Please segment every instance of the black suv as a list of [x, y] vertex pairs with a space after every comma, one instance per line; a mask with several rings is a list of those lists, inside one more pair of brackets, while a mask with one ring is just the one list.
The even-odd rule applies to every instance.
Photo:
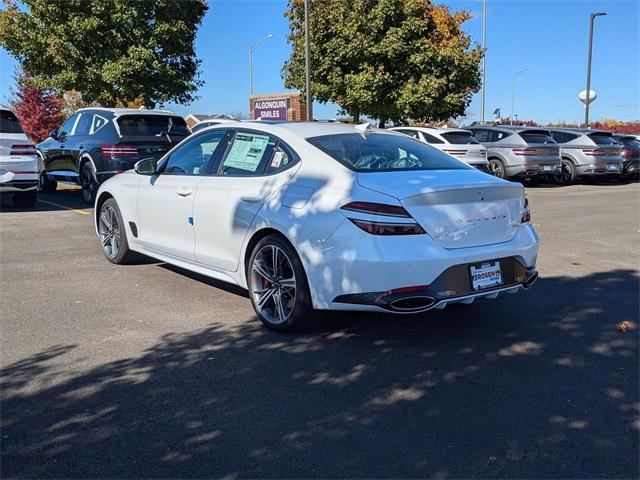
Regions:
[[84, 200], [88, 203], [92, 203], [99, 184], [116, 174], [132, 168], [136, 162], [144, 158], [153, 157], [159, 159], [177, 143], [191, 133], [184, 119], [170, 112], [157, 110], [106, 108], [84, 108], [77, 111], [63, 123], [61, 127], [52, 131], [50, 137], [36, 146], [41, 161], [40, 190], [50, 193], [56, 190], [58, 182], [75, 183], [81, 186]]

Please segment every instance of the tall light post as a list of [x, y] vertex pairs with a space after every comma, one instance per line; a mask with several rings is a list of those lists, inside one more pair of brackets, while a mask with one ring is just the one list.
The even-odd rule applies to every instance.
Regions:
[[593, 28], [595, 17], [607, 15], [605, 12], [599, 12], [597, 13], [591, 13], [590, 16], [589, 37], [588, 54], [587, 72], [586, 83], [587, 101], [585, 103], [585, 111], [584, 124], [585, 128], [588, 128], [589, 124], [590, 87], [591, 75], [592, 53], [593, 35]]
[[307, 121], [313, 121], [312, 105], [311, 82], [310, 50], [309, 2], [311, 0], [304, 0], [305, 28], [305, 94], [306, 98], [305, 102], [306, 106], [306, 113]]
[[510, 122], [513, 126], [514, 111], [515, 99], [515, 88], [516, 78], [518, 77], [530, 69], [531, 68], [527, 68], [513, 74], [512, 79], [512, 94], [511, 107]]
[[272, 38], [274, 34], [269, 34], [251, 46], [249, 48], [249, 84], [250, 98], [253, 94], [253, 87], [252, 64], [253, 52], [256, 48], [267, 40]]
[[486, 73], [486, 0], [482, 0], [483, 2], [483, 13], [482, 36], [482, 74], [481, 97], [481, 123], [484, 124], [485, 118], [485, 95]]

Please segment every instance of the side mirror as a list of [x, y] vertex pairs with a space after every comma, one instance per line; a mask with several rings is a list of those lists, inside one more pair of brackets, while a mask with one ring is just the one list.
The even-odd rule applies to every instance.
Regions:
[[157, 160], [154, 158], [148, 158], [140, 160], [136, 163], [134, 168], [136, 173], [143, 175], [147, 175], [151, 176], [157, 174]]
[[58, 129], [54, 129], [50, 131], [50, 137], [55, 140], [56, 138], [57, 140]]

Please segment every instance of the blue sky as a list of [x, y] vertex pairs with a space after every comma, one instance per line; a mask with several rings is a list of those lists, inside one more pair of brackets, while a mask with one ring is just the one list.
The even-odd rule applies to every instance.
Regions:
[[[504, 117], [509, 114], [511, 106], [511, 85], [513, 73], [526, 68], [531, 69], [517, 79], [515, 112], [519, 117], [544, 122], [562, 120], [576, 122], [583, 117], [583, 108], [576, 95], [585, 85], [589, 12], [604, 11], [609, 15], [596, 19], [593, 56], [592, 87], [599, 94], [591, 109], [591, 119], [612, 118], [629, 121], [640, 119], [640, 3], [636, 0], [584, 0], [580, 1], [548, 0], [488, 0], [487, 59], [487, 86], [486, 101], [487, 119], [495, 108], [500, 107]], [[179, 114], [248, 112], [248, 46], [271, 32], [274, 36], [254, 51], [254, 93], [280, 92], [284, 90], [280, 70], [290, 51], [287, 41], [288, 25], [283, 13], [287, 0], [210, 0], [210, 8], [197, 35], [196, 50], [202, 62], [202, 79], [206, 82], [198, 93], [200, 99], [188, 106], [168, 105]], [[455, 10], [470, 10], [473, 17], [466, 25], [466, 31], [480, 43], [482, 23], [482, 3], [478, 0], [450, 0], [436, 3], [445, 3]], [[15, 61], [0, 47], [0, 103], [7, 103]], [[314, 111], [316, 118], [334, 118], [338, 110], [336, 106], [317, 104]], [[479, 95], [475, 95], [468, 110], [470, 121], [479, 117]]]

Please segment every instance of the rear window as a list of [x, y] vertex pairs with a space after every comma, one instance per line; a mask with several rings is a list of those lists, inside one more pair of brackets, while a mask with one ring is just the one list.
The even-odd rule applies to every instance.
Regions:
[[640, 141], [639, 141], [632, 137], [625, 137], [617, 140], [620, 142], [626, 147], [634, 149], [640, 149]]
[[173, 135], [177, 135], [186, 136], [190, 134], [185, 121], [182, 117], [161, 115], [124, 115], [117, 118], [117, 121], [121, 135], [125, 135], [140, 136], [138, 135], [160, 136], [169, 133]]
[[440, 134], [451, 144], [476, 144], [480, 143], [469, 133], [463, 132], [449, 132]]
[[460, 170], [472, 168], [465, 164], [436, 149], [425, 144], [404, 136], [379, 133], [360, 134], [355, 133], [319, 136], [308, 138], [307, 141], [350, 169], [359, 172], [393, 171], [404, 170], [432, 170], [453, 169]]
[[592, 141], [598, 145], [615, 145], [617, 144], [616, 140], [611, 136], [613, 135], [609, 135], [602, 133], [596, 133], [588, 135]]
[[17, 118], [11, 111], [5, 110], [0, 110], [0, 133], [24, 133], [24, 132]]
[[541, 144], [556, 143], [554, 139], [550, 136], [549, 132], [545, 131], [527, 131], [523, 132], [518, 133], [523, 139], [526, 143], [535, 144]]

